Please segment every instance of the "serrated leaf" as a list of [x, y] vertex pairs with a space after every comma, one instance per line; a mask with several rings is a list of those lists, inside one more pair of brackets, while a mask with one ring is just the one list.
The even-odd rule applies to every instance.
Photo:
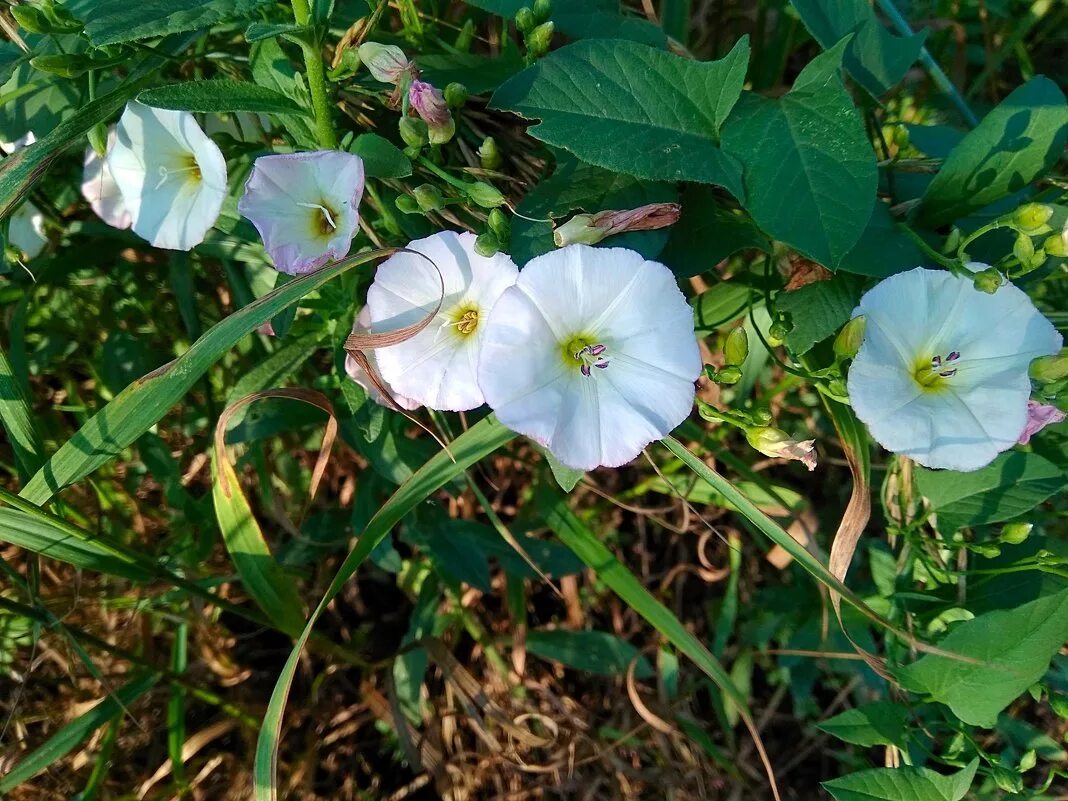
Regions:
[[850, 774], [821, 784], [836, 801], [960, 801], [966, 794], [974, 778], [978, 765], [978, 758], [953, 775], [946, 776], [926, 768], [907, 766], [896, 768], [881, 768]]
[[278, 114], [294, 114], [310, 116], [310, 111], [280, 92], [254, 83], [219, 79], [207, 81], [192, 81], [149, 89], [139, 94], [138, 99], [141, 103], [158, 108], [183, 111], [213, 113], [244, 112]]
[[857, 243], [872, 214], [878, 178], [875, 158], [858, 112], [842, 83], [838, 71], [846, 41], [814, 59], [801, 73], [791, 91], [777, 101], [751, 94], [743, 95], [723, 130], [723, 149], [744, 163], [746, 200], [743, 204], [763, 231], [833, 270]]
[[927, 498], [931, 509], [938, 517], [939, 529], [953, 531], [961, 527], [1001, 522], [1024, 514], [1065, 487], [1068, 477], [1057, 465], [1034, 453], [1010, 451], [999, 455], [989, 466], [973, 472], [963, 473], [922, 468], [916, 470], [915, 477], [920, 492]]
[[817, 724], [817, 728], [832, 735], [845, 742], [867, 747], [878, 745], [904, 746], [908, 710], [903, 706], [887, 701], [879, 701], [848, 710], [832, 717]]
[[365, 172], [368, 177], [383, 179], [407, 177], [412, 173], [412, 162], [400, 149], [383, 137], [372, 133], [366, 133], [356, 137], [349, 148], [350, 152], [363, 158]]
[[1068, 137], [1068, 106], [1063, 92], [1054, 82], [1043, 76], [1037, 76], [1015, 90], [996, 107], [953, 149], [924, 194], [918, 212], [918, 217], [926, 226], [935, 227], [952, 222], [1022, 189], [1049, 170], [1062, 156]]
[[917, 58], [927, 36], [927, 30], [903, 38], [893, 35], [881, 24], [867, 0], [791, 0], [806, 27], [821, 46], [826, 49], [832, 48], [845, 37], [853, 35], [843, 59], [844, 67], [856, 81], [875, 97], [879, 97], [900, 81]]
[[894, 672], [903, 686], [913, 691], [928, 694], [935, 700], [947, 705], [960, 720], [971, 725], [989, 728], [994, 726], [999, 713], [1044, 675], [1052, 658], [1068, 639], [1068, 590], [1063, 590], [1011, 609], [993, 611], [955, 625], [938, 644], [941, 649], [978, 661], [974, 663], [931, 654]]
[[831, 336], [848, 321], [861, 296], [861, 281], [850, 276], [840, 276], [833, 279], [815, 282], [790, 292], [780, 292], [775, 299], [776, 310], [790, 314], [793, 325], [785, 340], [790, 349], [799, 355], [806, 352], [819, 342]]
[[757, 249], [769, 252], [771, 245], [746, 213], [733, 210], [724, 205], [712, 187], [693, 185], [687, 188], [681, 201], [682, 211], [680, 219], [669, 230], [668, 241], [659, 259], [680, 278], [688, 278], [714, 269], [719, 262], [740, 250]]
[[642, 679], [654, 676], [650, 663], [633, 645], [610, 633], [594, 631], [574, 631], [559, 629], [530, 631], [527, 635], [526, 646], [528, 652], [541, 658], [560, 662], [569, 667], [605, 676], [620, 676], [625, 674], [630, 663], [636, 659], [635, 676]]
[[258, 8], [267, 4], [269, 0], [78, 0], [67, 3], [71, 13], [85, 22], [85, 32], [94, 46], [102, 46], [198, 29], [229, 20], [248, 17]]
[[687, 180], [721, 185], [741, 197], [741, 167], [719, 147], [718, 132], [740, 95], [749, 55], [748, 39], [744, 37], [726, 57], [716, 62], [698, 62], [627, 41], [584, 40], [553, 52], [500, 87], [491, 100], [492, 107], [512, 111], [528, 118], [541, 120], [528, 131], [538, 139], [570, 151], [581, 160], [609, 170], [651, 180]]

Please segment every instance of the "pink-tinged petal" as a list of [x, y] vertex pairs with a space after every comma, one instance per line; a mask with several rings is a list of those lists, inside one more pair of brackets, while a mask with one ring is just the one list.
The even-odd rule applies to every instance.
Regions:
[[1025, 427], [1018, 440], [1019, 444], [1028, 444], [1032, 436], [1048, 426], [1063, 422], [1066, 418], [1066, 414], [1055, 406], [1047, 404], [1042, 404], [1029, 398], [1027, 406], [1027, 419]]
[[409, 102], [419, 116], [430, 126], [445, 126], [449, 124], [452, 118], [442, 92], [427, 82], [415, 80], [409, 86]]

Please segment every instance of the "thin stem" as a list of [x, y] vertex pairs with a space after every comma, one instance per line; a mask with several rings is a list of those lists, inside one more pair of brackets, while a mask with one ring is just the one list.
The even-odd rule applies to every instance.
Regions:
[[[323, 149], [336, 149], [337, 140], [333, 125], [323, 62], [318, 41], [314, 38], [311, 43], [303, 43], [302, 48], [304, 56], [307, 80], [311, 97], [318, 141]], [[292, 4], [295, 22], [299, 25], [307, 27], [311, 25], [311, 11], [308, 0], [293, 0]]]
[[910, 227], [902, 223], [897, 224], [899, 229], [912, 239], [915, 243], [927, 256], [941, 265], [950, 269], [956, 268], [957, 264], [954, 260], [945, 256], [937, 251], [932, 247], [915, 231]]

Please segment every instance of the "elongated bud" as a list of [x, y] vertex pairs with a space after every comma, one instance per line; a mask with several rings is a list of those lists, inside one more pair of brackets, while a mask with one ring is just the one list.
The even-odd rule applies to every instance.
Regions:
[[532, 7], [533, 14], [535, 19], [538, 23], [542, 23], [548, 20], [551, 14], [551, 5], [550, 0], [534, 0]]
[[420, 118], [424, 120], [428, 126], [442, 126], [447, 124], [452, 120], [442, 92], [427, 82], [419, 80], [413, 80], [409, 88], [409, 102]]
[[510, 237], [510, 222], [507, 216], [498, 208], [492, 208], [487, 217], [487, 222], [490, 229], [497, 237], [501, 241], [507, 241]]
[[741, 380], [743, 374], [739, 367], [728, 365], [718, 371], [713, 375], [712, 379], [716, 384], [727, 385], [732, 385]]
[[413, 189], [413, 195], [420, 210], [427, 212], [437, 211], [444, 206], [444, 199], [439, 189], [435, 186], [431, 184], [423, 184]]
[[406, 145], [414, 148], [418, 148], [427, 144], [429, 140], [428, 127], [426, 123], [420, 119], [412, 117], [401, 117], [399, 124], [399, 132], [402, 139]]
[[503, 194], [490, 184], [483, 182], [474, 182], [466, 186], [465, 190], [468, 197], [480, 207], [489, 209], [496, 208], [504, 204], [505, 198]]
[[1003, 285], [1004, 281], [1003, 277], [999, 271], [992, 266], [975, 274], [973, 278], [973, 282], [976, 289], [987, 294], [993, 294]]
[[580, 214], [573, 217], [554, 231], [554, 240], [559, 247], [574, 243], [595, 244], [609, 236], [629, 231], [654, 230], [671, 225], [678, 220], [681, 207], [675, 203], [655, 203], [630, 210], [614, 211], [605, 211], [594, 214]]
[[1029, 371], [1030, 377], [1036, 381], [1045, 384], [1056, 382], [1068, 378], [1068, 348], [1064, 348], [1059, 354], [1038, 358], [1031, 363]]
[[749, 353], [749, 346], [747, 333], [743, 327], [740, 326], [735, 328], [728, 334], [724, 346], [724, 354], [726, 366], [739, 367], [743, 365], [747, 358]]
[[1045, 234], [1050, 230], [1048, 223], [1054, 212], [1053, 207], [1045, 204], [1035, 203], [1028, 203], [1016, 210], [1011, 219], [1012, 226], [1022, 233], [1033, 235]]
[[395, 205], [398, 210], [405, 214], [417, 214], [421, 212], [420, 208], [415, 198], [409, 195], [402, 194], [397, 197], [395, 201]]
[[374, 42], [365, 42], [358, 47], [359, 58], [375, 79], [383, 83], [394, 84], [410, 69], [410, 62], [401, 48], [391, 45], [385, 45]]
[[863, 341], [866, 328], [866, 320], [862, 315], [853, 318], [845, 325], [836, 338], [833, 345], [834, 354], [840, 359], [853, 358], [857, 353]]
[[746, 439], [752, 447], [767, 456], [800, 461], [810, 471], [814, 470], [817, 463], [814, 445], [814, 440], [800, 441], [795, 440], [780, 429], [772, 427], [754, 427], [746, 430]]
[[999, 538], [1001, 542], [1009, 544], [1021, 544], [1029, 537], [1033, 529], [1033, 523], [1017, 522], [1005, 525], [1002, 530]]
[[477, 237], [474, 245], [474, 249], [477, 254], [487, 258], [491, 257], [500, 251], [500, 243], [496, 236], [491, 232], [486, 231]]
[[524, 34], [528, 34], [534, 27], [537, 24], [532, 9], [524, 6], [517, 11], [515, 18], [515, 23], [518, 30]]
[[553, 22], [549, 21], [539, 25], [527, 35], [525, 40], [529, 54], [537, 58], [543, 56], [549, 51], [555, 28]]
[[1017, 235], [1013, 248], [1013, 254], [1024, 265], [1028, 264], [1035, 254], [1035, 249], [1030, 235], [1022, 232]]
[[479, 147], [478, 152], [482, 169], [492, 170], [496, 170], [502, 165], [503, 161], [494, 138], [488, 135]]

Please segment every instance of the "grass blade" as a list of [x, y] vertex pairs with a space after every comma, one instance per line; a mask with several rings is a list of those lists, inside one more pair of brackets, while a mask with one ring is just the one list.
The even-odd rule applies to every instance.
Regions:
[[21, 481], [25, 481], [39, 469], [45, 458], [45, 451], [39, 434], [35, 425], [29, 402], [7, 356], [6, 352], [0, 349], [0, 420], [12, 445]]
[[369, 521], [356, 546], [348, 555], [304, 627], [274, 687], [257, 743], [254, 776], [256, 801], [277, 801], [276, 767], [283, 714], [301, 654], [320, 615], [366, 558], [408, 512], [449, 481], [459, 476], [470, 466], [514, 438], [515, 434], [504, 427], [491, 415], [475, 425], [452, 442], [448, 451], [441, 451], [431, 458], [402, 485]]

